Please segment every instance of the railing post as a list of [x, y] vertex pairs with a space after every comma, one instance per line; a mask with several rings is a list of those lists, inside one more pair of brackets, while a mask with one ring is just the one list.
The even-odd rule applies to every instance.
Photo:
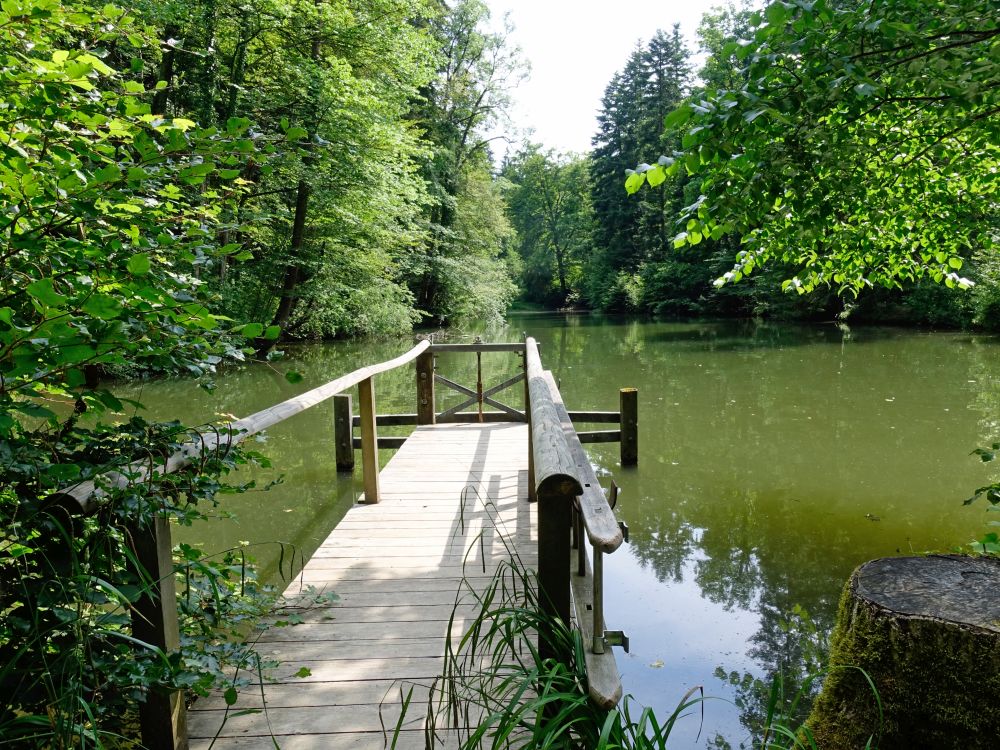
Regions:
[[632, 466], [637, 465], [638, 457], [637, 395], [639, 391], [635, 388], [621, 388], [620, 393], [621, 437], [620, 444], [620, 460], [622, 466]]
[[593, 564], [592, 599], [593, 613], [592, 636], [592, 653], [601, 654], [605, 653], [606, 643], [604, 635], [605, 631], [603, 600], [603, 552], [595, 547], [593, 553]]
[[416, 359], [417, 416], [417, 425], [434, 425], [436, 420], [435, 403], [434, 372], [434, 354], [430, 351], [424, 351]]
[[[567, 563], [571, 551], [570, 534], [572, 519], [572, 505], [575, 495], [568, 494], [560, 488], [550, 492], [543, 487], [538, 490], [538, 565], [539, 595], [542, 612], [557, 617], [568, 626], [570, 622], [570, 567]], [[556, 657], [553, 646], [543, 635], [539, 644], [542, 659]]]
[[524, 411], [527, 423], [528, 429], [528, 501], [532, 502], [536, 500], [536, 491], [534, 465], [533, 435], [528, 368], [528, 355], [526, 349], [523, 354], [524, 376]]
[[353, 444], [352, 397], [348, 394], [338, 394], [333, 397], [334, 411], [334, 429], [336, 468], [338, 472], [353, 472], [355, 461]]
[[366, 503], [379, 503], [379, 473], [374, 386], [373, 378], [369, 377], [363, 380], [358, 384], [359, 390], [363, 480], [365, 499]]
[[[168, 655], [180, 650], [180, 640], [171, 537], [168, 518], [158, 514], [149, 525], [134, 525], [129, 528], [130, 543], [140, 570], [136, 571], [148, 586], [132, 609], [132, 635], [138, 640], [156, 647]], [[139, 704], [140, 723], [143, 746], [149, 750], [187, 750], [186, 710], [182, 691], [162, 692], [150, 689], [146, 694], [145, 701]]]

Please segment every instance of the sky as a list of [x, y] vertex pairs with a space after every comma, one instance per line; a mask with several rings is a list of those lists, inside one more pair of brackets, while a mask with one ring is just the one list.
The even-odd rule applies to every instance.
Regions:
[[719, 4], [718, 0], [506, 0], [487, 0], [495, 24], [507, 12], [515, 27], [512, 39], [522, 50], [532, 69], [530, 79], [520, 84], [515, 92], [514, 123], [519, 130], [533, 128], [532, 140], [559, 151], [583, 152], [590, 149], [590, 140], [596, 130], [596, 117], [604, 90], [614, 73], [622, 68], [638, 40], [648, 41], [658, 28], [668, 30], [678, 22], [692, 52], [697, 50], [695, 32], [703, 12]]

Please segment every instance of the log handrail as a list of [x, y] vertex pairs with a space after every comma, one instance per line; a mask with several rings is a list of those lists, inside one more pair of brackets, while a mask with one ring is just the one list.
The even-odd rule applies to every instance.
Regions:
[[582, 486], [578, 501], [579, 508], [586, 533], [593, 547], [603, 553], [612, 553], [620, 547], [624, 539], [623, 533], [607, 500], [591, 463], [583, 447], [579, 436], [571, 422], [554, 378], [550, 371], [545, 371], [542, 376], [549, 389], [552, 401], [566, 438], [566, 444], [569, 455], [574, 464], [578, 480]]
[[[163, 465], [152, 468], [152, 473], [157, 476], [174, 472], [205, 453], [221, 447], [227, 449], [260, 432], [308, 409], [351, 387], [382, 373], [395, 369], [412, 361], [432, 345], [429, 340], [422, 340], [410, 350], [396, 358], [358, 369], [299, 395], [245, 417], [208, 430], [196, 431], [194, 439], [170, 456]], [[95, 510], [100, 493], [95, 480], [89, 480], [62, 490], [49, 497], [50, 501], [75, 502], [82, 513], [87, 514]], [[120, 470], [112, 470], [102, 475], [110, 482], [119, 486], [142, 482], [149, 478], [151, 471], [146, 462], [135, 462]]]
[[567, 442], [565, 430], [552, 398], [552, 394], [545, 380], [536, 341], [530, 337], [525, 340], [526, 352], [526, 362], [525, 366], [530, 402], [531, 447], [534, 459], [534, 481], [537, 494], [549, 494], [555, 492], [568, 496], [577, 496], [582, 493], [583, 487], [577, 476], [577, 466], [573, 459]]
[[603, 552], [613, 552], [623, 543], [623, 536], [570, 419], [557, 386], [550, 373], [543, 370], [535, 341], [530, 337], [526, 340], [527, 366], [531, 399], [532, 433], [535, 464], [536, 487], [540, 492], [544, 484], [559, 481], [566, 482], [566, 491], [580, 498], [580, 508], [585, 528], [592, 545]]

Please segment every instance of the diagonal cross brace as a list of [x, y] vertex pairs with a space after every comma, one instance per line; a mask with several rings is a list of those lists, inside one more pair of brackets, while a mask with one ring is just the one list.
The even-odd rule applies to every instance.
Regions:
[[[522, 421], [525, 419], [525, 415], [521, 412], [491, 398], [491, 396], [516, 384], [524, 379], [524, 373], [522, 372], [509, 378], [501, 383], [483, 391], [483, 402]], [[468, 407], [478, 403], [479, 395], [473, 390], [435, 373], [434, 380], [470, 398], [463, 402], [440, 413], [437, 419], [443, 419], [458, 413]]]

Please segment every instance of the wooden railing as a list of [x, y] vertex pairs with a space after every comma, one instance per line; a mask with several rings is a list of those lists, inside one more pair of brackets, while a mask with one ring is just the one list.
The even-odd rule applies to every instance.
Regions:
[[[552, 373], [543, 370], [535, 341], [529, 337], [526, 342], [526, 363], [530, 403], [529, 454], [532, 458], [529, 482], [535, 487], [538, 505], [538, 539], [540, 600], [547, 611], [567, 623], [574, 622], [584, 635], [589, 695], [599, 705], [609, 709], [621, 699], [622, 689], [611, 647], [617, 645], [628, 649], [628, 639], [622, 631], [607, 631], [604, 616], [603, 556], [618, 550], [627, 535], [627, 527], [617, 521], [575, 430]], [[585, 547], [588, 540], [591, 546], [593, 562], [592, 568]], [[637, 424], [633, 411], [631, 422]]]
[[[116, 487], [140, 485], [153, 477], [171, 473], [204, 456], [219, 451], [226, 451], [247, 438], [302, 412], [356, 385], [359, 389], [362, 432], [362, 449], [366, 501], [378, 501], [378, 460], [376, 443], [374, 377], [418, 359], [430, 346], [430, 341], [421, 341], [406, 353], [394, 359], [361, 368], [304, 393], [251, 415], [205, 431], [195, 432], [191, 441], [161, 464], [151, 468], [147, 462], [135, 462], [118, 471], [110, 471], [102, 475], [100, 482], [88, 481], [71, 486], [47, 498], [47, 507], [60, 507], [73, 514], [89, 514], [96, 510], [106, 494], [101, 485]], [[127, 530], [137, 563], [141, 566], [143, 577], [151, 582], [131, 610], [132, 631], [135, 638], [166, 653], [178, 652], [180, 644], [170, 526], [166, 515], [158, 513], [148, 525], [136, 525]], [[139, 708], [143, 746], [150, 750], [180, 750], [188, 747], [185, 708], [182, 691], [166, 693], [151, 691]]]
[[[434, 344], [424, 339], [400, 357], [359, 369], [306, 392], [244, 418], [192, 434], [192, 440], [158, 466], [141, 461], [102, 475], [101, 480], [78, 483], [50, 496], [47, 503], [75, 514], [92, 514], [107, 494], [102, 487], [131, 487], [176, 470], [211, 453], [228, 450], [245, 439], [333, 397], [337, 469], [353, 469], [355, 447], [361, 448], [365, 503], [379, 502], [378, 447], [398, 447], [405, 437], [378, 438], [378, 425], [427, 425], [456, 422], [528, 422], [529, 499], [539, 501], [539, 578], [542, 606], [565, 622], [576, 622], [589, 645], [586, 657], [592, 699], [609, 708], [621, 698], [621, 687], [610, 645], [629, 645], [623, 633], [605, 630], [603, 599], [603, 555], [619, 548], [628, 529], [617, 523], [581, 443], [621, 441], [621, 465], [637, 463], [636, 391], [628, 388], [620, 392], [621, 412], [567, 412], [552, 373], [542, 370], [537, 343], [529, 337], [524, 343]], [[135, 556], [151, 584], [131, 609], [133, 636], [168, 653], [180, 650], [170, 524], [162, 513], [147, 524], [128, 529]], [[185, 708], [181, 692], [150, 693], [140, 707], [142, 742], [150, 750], [177, 750], [187, 747]], [[376, 415], [374, 377], [415, 361], [417, 408], [416, 414]], [[474, 389], [435, 373], [435, 356], [444, 353], [469, 353], [477, 356], [477, 381]], [[522, 356], [522, 372], [486, 388], [481, 377], [483, 353], [511, 352]], [[459, 392], [466, 400], [440, 412], [436, 412], [435, 383]], [[524, 382], [522, 409], [498, 401], [498, 393]], [[577, 433], [573, 422], [618, 423], [621, 430]], [[357, 385], [360, 414], [352, 415], [352, 398], [342, 392]], [[592, 545], [593, 567], [586, 554], [584, 536]], [[353, 439], [354, 426], [360, 426], [360, 439]], [[571, 600], [575, 605], [575, 618], [571, 616]]]

